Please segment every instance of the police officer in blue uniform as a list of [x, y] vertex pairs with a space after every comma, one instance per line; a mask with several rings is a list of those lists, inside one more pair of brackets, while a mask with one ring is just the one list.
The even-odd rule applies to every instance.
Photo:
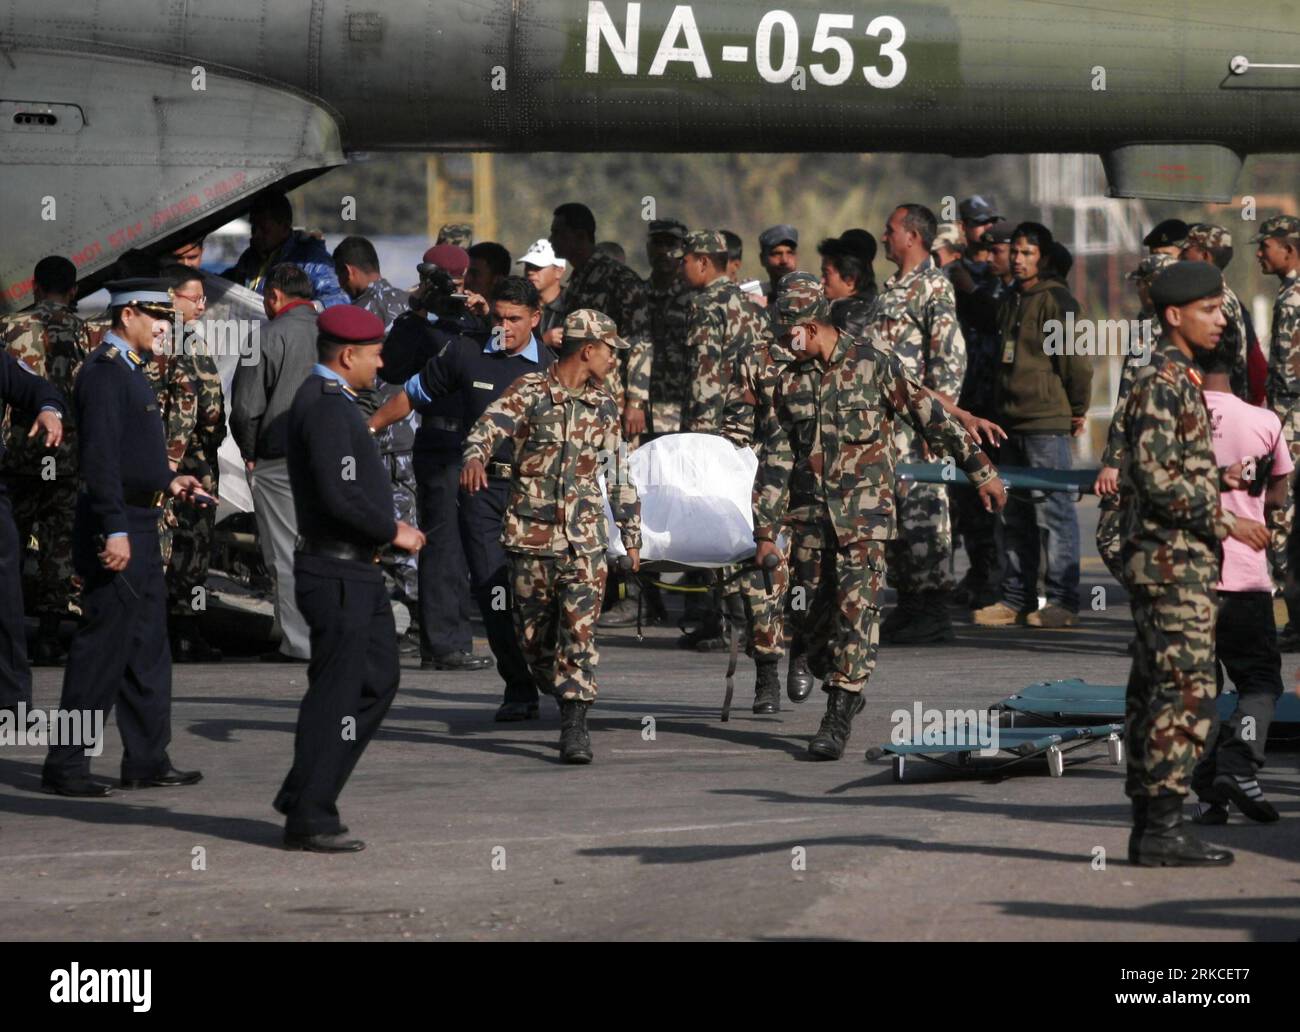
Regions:
[[424, 544], [424, 534], [394, 517], [391, 478], [357, 403], [359, 392], [371, 386], [382, 363], [383, 321], [371, 313], [351, 305], [328, 308], [318, 319], [318, 362], [293, 399], [288, 422], [288, 464], [300, 537], [294, 561], [296, 600], [310, 628], [311, 659], [308, 668], [308, 687], [299, 711], [292, 766], [273, 804], [286, 818], [285, 847], [323, 853], [355, 852], [365, 847], [339, 820], [337, 797], [396, 696], [400, 674], [394, 618], [378, 559], [385, 544], [415, 554]]
[[[454, 399], [459, 403], [458, 421], [467, 429], [520, 375], [548, 368], [554, 358], [536, 335], [541, 316], [541, 303], [537, 290], [525, 278], [512, 276], [498, 280], [489, 299], [494, 330], [485, 344], [467, 336], [454, 337], [405, 383], [405, 390], [384, 404], [368, 421], [376, 431], [405, 417], [413, 408], [422, 409], [439, 399]], [[512, 442], [503, 442], [488, 467], [488, 488], [473, 494], [462, 491], [459, 500], [460, 531], [472, 588], [505, 689], [504, 699], [495, 716], [496, 721], [522, 721], [540, 716], [537, 686], [521, 651], [514, 623], [508, 562], [501, 538], [514, 457]]]
[[[30, 669], [26, 649], [21, 578], [23, 548], [18, 536], [5, 480], [0, 476], [0, 710], [15, 710], [20, 703], [30, 706], [32, 702]], [[48, 448], [58, 447], [63, 435], [62, 420], [65, 402], [60, 391], [6, 351], [0, 348], [0, 423], [9, 407], [24, 413], [37, 413], [28, 436], [44, 433], [44, 445]], [[0, 459], [5, 452], [0, 441]]]
[[[82, 489], [78, 499], [73, 538], [74, 567], [83, 580], [83, 621], [74, 638], [66, 664], [60, 704], [61, 710], [116, 712], [124, 749], [120, 785], [125, 789], [192, 785], [201, 780], [201, 772], [175, 770], [166, 750], [171, 736], [171, 660], [167, 629], [167, 595], [158, 532], [162, 502], [168, 494], [188, 504], [216, 504], [194, 476], [175, 475], [169, 467], [157, 399], [142, 369], [157, 345], [165, 347], [174, 310], [167, 280], [134, 279], [109, 283], [112, 329], [84, 364], [74, 383]], [[66, 742], [51, 746], [43, 767], [42, 788], [61, 795], [98, 798], [110, 794], [109, 787], [90, 778], [90, 760], [84, 746]]]

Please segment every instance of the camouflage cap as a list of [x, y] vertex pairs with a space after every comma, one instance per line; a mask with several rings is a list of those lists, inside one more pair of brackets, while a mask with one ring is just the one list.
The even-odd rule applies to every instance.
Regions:
[[1300, 218], [1284, 215], [1275, 217], [1264, 222], [1258, 234], [1250, 239], [1250, 243], [1257, 243], [1269, 238], [1287, 239], [1300, 242]]
[[1139, 281], [1149, 284], [1156, 273], [1173, 264], [1178, 260], [1174, 256], [1162, 253], [1147, 256], [1143, 258], [1135, 270], [1126, 277], [1131, 281]]
[[964, 236], [956, 224], [951, 222], [939, 224], [932, 247], [946, 246], [954, 250], [961, 251], [964, 247]]
[[727, 253], [726, 239], [719, 230], [696, 230], [686, 234], [682, 242], [671, 254], [675, 257], [682, 257], [689, 254], [703, 254], [718, 255]]
[[563, 338], [565, 343], [571, 342], [596, 341], [605, 343], [618, 350], [628, 349], [631, 345], [618, 336], [616, 324], [613, 319], [601, 312], [591, 309], [579, 309], [569, 314], [565, 319]]
[[830, 317], [830, 307], [824, 295], [820, 280], [810, 272], [794, 272], [784, 275], [778, 283], [775, 298], [778, 321], [786, 327], [813, 320], [828, 321]]
[[472, 245], [473, 229], [469, 224], [444, 224], [439, 230], [437, 235], [436, 244], [448, 244], [467, 249]]
[[663, 235], [673, 236], [680, 241], [684, 239], [688, 231], [685, 224], [673, 219], [656, 219], [650, 221], [648, 227], [648, 236], [653, 237]]
[[1232, 236], [1226, 228], [1214, 224], [1198, 223], [1190, 226], [1184, 241], [1184, 247], [1195, 246], [1207, 249], [1218, 247], [1232, 247]]

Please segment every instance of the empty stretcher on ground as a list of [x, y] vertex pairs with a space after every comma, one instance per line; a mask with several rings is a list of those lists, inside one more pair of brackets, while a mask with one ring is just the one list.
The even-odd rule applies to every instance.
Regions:
[[908, 757], [912, 757], [958, 773], [976, 775], [993, 773], [1041, 756], [1046, 760], [1050, 774], [1055, 777], [1063, 776], [1068, 754], [1097, 741], [1106, 741], [1110, 763], [1118, 765], [1124, 763], [1122, 738], [1123, 724], [1108, 723], [1095, 726], [999, 728], [997, 732], [996, 754], [984, 757], [980, 744], [967, 741], [965, 735], [956, 736], [952, 730], [946, 730], [943, 742], [924, 744], [889, 744], [869, 749], [866, 754], [867, 760], [877, 760], [889, 755], [892, 759], [894, 780], [902, 782]]

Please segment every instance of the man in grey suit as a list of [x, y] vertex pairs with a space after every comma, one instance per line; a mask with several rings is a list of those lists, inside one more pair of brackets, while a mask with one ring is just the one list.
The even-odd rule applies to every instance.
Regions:
[[280, 650], [263, 655], [264, 661], [285, 662], [306, 661], [310, 655], [308, 626], [296, 603], [294, 592], [294, 551], [298, 532], [287, 462], [287, 419], [295, 395], [316, 362], [317, 311], [312, 301], [312, 284], [306, 273], [296, 265], [280, 264], [268, 272], [263, 302], [270, 322], [264, 327], [257, 363], [239, 366], [233, 381], [230, 425], [249, 474], [260, 545], [266, 566], [276, 583], [276, 618], [281, 630]]

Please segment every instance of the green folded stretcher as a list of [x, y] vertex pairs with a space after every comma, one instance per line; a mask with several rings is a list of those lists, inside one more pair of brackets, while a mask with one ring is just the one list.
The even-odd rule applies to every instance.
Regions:
[[952, 731], [946, 731], [943, 742], [920, 744], [889, 744], [869, 749], [866, 754], [867, 760], [877, 760], [887, 756], [892, 758], [894, 781], [903, 781], [908, 759], [913, 758], [959, 773], [984, 776], [1040, 756], [1046, 760], [1050, 774], [1056, 778], [1064, 774], [1067, 754], [1099, 741], [1106, 742], [1110, 763], [1123, 764], [1123, 725], [1117, 722], [1091, 726], [1065, 727], [1003, 727], [997, 729], [996, 754], [985, 757], [979, 745]]
[[[1020, 723], [1072, 725], [1098, 719], [1124, 720], [1126, 686], [1122, 685], [1099, 685], [1075, 678], [1032, 684], [991, 707], [1010, 728]], [[1300, 697], [1288, 690], [1279, 698], [1271, 726], [1300, 724]], [[1230, 691], [1221, 694], [1216, 701], [1220, 720], [1229, 718], [1237, 706], [1237, 693]]]

